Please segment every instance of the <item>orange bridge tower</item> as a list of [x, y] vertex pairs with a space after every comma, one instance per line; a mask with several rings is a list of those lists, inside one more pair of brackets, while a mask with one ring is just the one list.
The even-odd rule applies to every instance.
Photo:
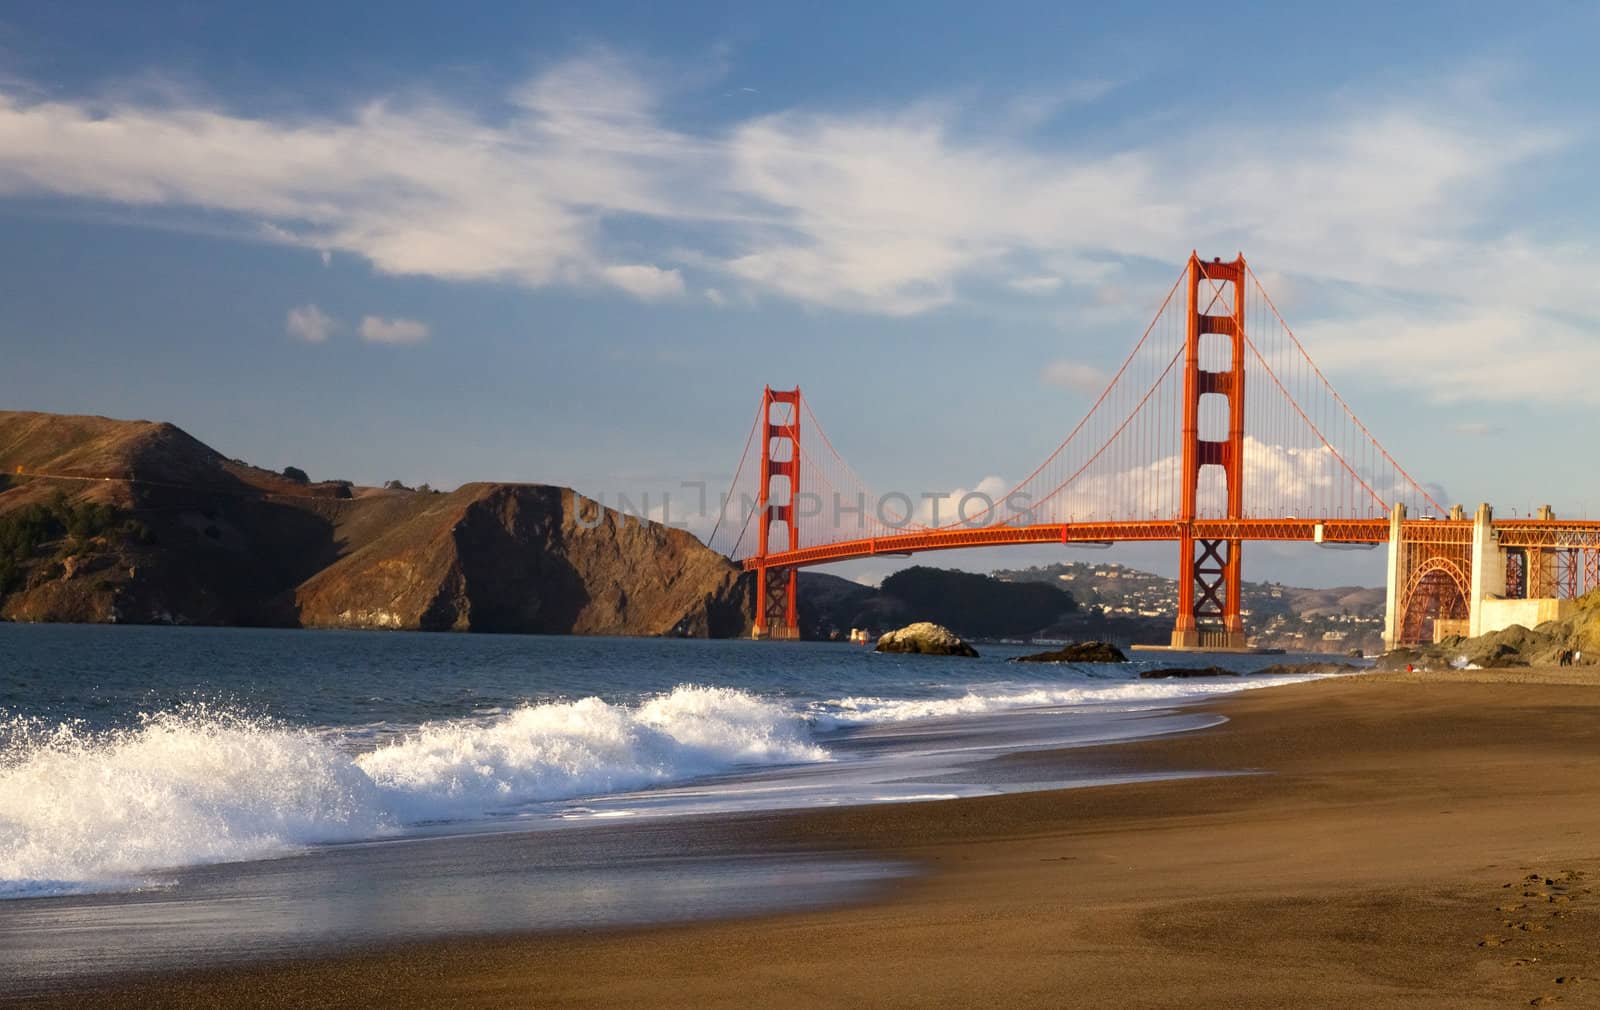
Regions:
[[758, 532], [758, 556], [762, 563], [756, 569], [756, 612], [753, 636], [758, 638], [799, 639], [797, 603], [797, 569], [792, 566], [770, 566], [764, 562], [770, 554], [772, 527], [781, 522], [787, 539], [780, 539], [780, 550], [795, 551], [799, 546], [799, 530], [796, 520], [796, 505], [800, 479], [800, 388], [786, 391], [764, 388], [759, 424], [762, 436], [760, 481], [757, 514], [760, 524]]
[[[1223, 504], [1223, 519], [1242, 519], [1245, 405], [1245, 326], [1244, 301], [1246, 262], [1241, 253], [1233, 262], [1204, 261], [1192, 253], [1184, 282], [1187, 296], [1187, 340], [1184, 354], [1181, 447], [1179, 535], [1180, 548], [1177, 615], [1171, 643], [1174, 648], [1245, 648], [1246, 638], [1240, 611], [1241, 572], [1240, 539], [1198, 539], [1193, 532], [1197, 518]], [[1227, 430], [1222, 440], [1201, 437], [1202, 400], [1207, 396], [1223, 397], [1227, 406]], [[1200, 500], [1202, 470], [1210, 465], [1221, 468], [1226, 490], [1225, 504]], [[1230, 352], [1227, 367], [1211, 369], [1202, 366], [1215, 363], [1219, 355], [1202, 353], [1208, 335], [1218, 335]]]

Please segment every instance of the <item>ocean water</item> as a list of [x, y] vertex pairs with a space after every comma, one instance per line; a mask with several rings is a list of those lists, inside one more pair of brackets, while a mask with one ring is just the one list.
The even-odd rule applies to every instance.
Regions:
[[[162, 965], [162, 948], [189, 957], [453, 933], [667, 920], [838, 900], [904, 869], [835, 858], [704, 851], [685, 856], [661, 832], [712, 813], [955, 797], [1109, 781], [1117, 774], [1088, 763], [1028, 782], [986, 772], [985, 760], [1010, 751], [1075, 746], [1201, 728], [1217, 718], [1176, 708], [1189, 699], [1306, 678], [1138, 679], [1138, 671], [1167, 659], [1104, 667], [1005, 663], [1027, 647], [988, 647], [980, 660], [880, 655], [848, 644], [0, 624], [0, 940], [0, 975], [27, 978]], [[1231, 657], [1233, 668], [1255, 669], [1284, 657]], [[500, 901], [471, 900], [488, 887]]]

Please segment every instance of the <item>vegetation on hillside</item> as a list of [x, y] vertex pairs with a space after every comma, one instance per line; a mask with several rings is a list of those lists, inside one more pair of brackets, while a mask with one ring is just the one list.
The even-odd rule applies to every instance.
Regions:
[[29, 564], [44, 547], [58, 542], [57, 558], [75, 553], [92, 540], [115, 533], [124, 534], [143, 542], [149, 541], [149, 530], [138, 520], [119, 521], [117, 510], [105, 503], [72, 503], [59, 491], [47, 504], [30, 504], [0, 515], [0, 595], [21, 588]]

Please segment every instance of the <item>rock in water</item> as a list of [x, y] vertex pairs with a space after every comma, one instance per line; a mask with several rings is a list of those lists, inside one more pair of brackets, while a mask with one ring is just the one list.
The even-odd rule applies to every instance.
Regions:
[[1305, 663], [1275, 664], [1253, 671], [1249, 671], [1251, 675], [1259, 676], [1350, 673], [1367, 671], [1369, 667], [1356, 664], [1332, 662], [1303, 662]]
[[1140, 678], [1147, 679], [1190, 678], [1236, 677], [1241, 675], [1236, 671], [1213, 666], [1195, 668], [1166, 668], [1141, 671]]
[[1019, 662], [1115, 663], [1127, 662], [1126, 655], [1113, 645], [1096, 641], [1071, 644], [1061, 649], [1015, 658]]
[[900, 629], [885, 633], [878, 641], [875, 651], [886, 653], [907, 653], [977, 657], [978, 653], [974, 648], [945, 627], [928, 622], [917, 622]]

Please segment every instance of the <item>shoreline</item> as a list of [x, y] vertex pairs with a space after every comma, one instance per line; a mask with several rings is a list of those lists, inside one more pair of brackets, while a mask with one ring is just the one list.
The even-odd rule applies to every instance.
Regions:
[[1600, 901], [1585, 891], [1600, 871], [1600, 694], [1600, 678], [1565, 669], [1364, 675], [1249, 691], [1182, 707], [1229, 716], [1222, 726], [1064, 752], [1023, 752], [992, 759], [1018, 774], [1069, 761], [1107, 771], [1223, 774], [977, 798], [708, 819], [688, 833], [751, 851], [846, 852], [912, 862], [928, 872], [883, 888], [866, 903], [697, 924], [436, 940], [350, 954], [112, 979], [21, 1002], [26, 1006], [547, 1005], [578, 1006], [874, 1004], [1057, 1006], [1077, 1000], [1132, 1005], [1403, 1005], [1502, 1006], [1553, 995], [1576, 1007], [1600, 998], [1600, 979], [1584, 990], [1569, 979], [1600, 976]]

